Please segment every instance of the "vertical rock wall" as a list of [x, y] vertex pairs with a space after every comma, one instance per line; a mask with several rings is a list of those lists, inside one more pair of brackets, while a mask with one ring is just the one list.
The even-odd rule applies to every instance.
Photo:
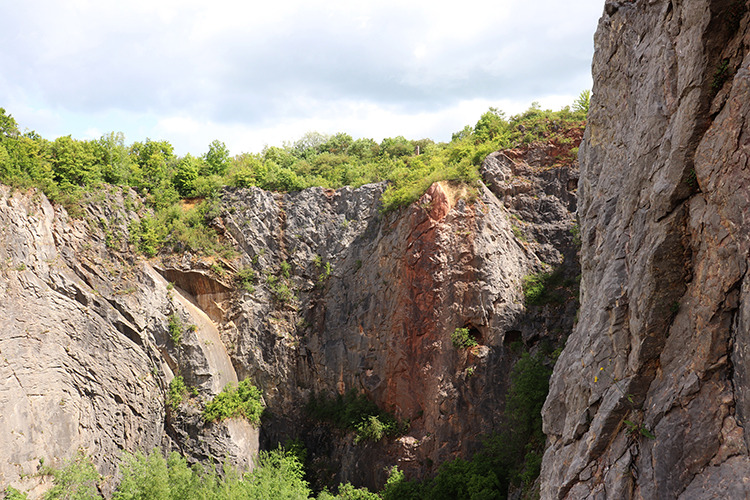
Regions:
[[607, 1], [595, 38], [594, 87], [586, 133], [580, 154], [579, 215], [583, 243], [581, 257], [583, 272], [579, 323], [557, 363], [543, 414], [549, 447], [543, 457], [542, 498], [746, 498], [750, 493], [746, 480], [750, 471], [745, 427], [748, 416], [748, 251], [750, 247], [750, 207], [746, 116], [750, 110], [748, 17], [746, 2], [703, 0], [695, 1]]
[[[434, 184], [417, 203], [389, 215], [380, 213], [381, 184], [334, 191], [317, 188], [281, 195], [256, 189], [227, 191], [223, 198], [226, 227], [244, 253], [240, 267], [253, 268], [256, 278], [252, 292], [241, 293], [228, 315], [227, 343], [240, 376], [249, 376], [264, 389], [270, 410], [260, 432], [265, 447], [301, 435], [320, 470], [335, 472], [330, 482], [347, 481], [380, 489], [390, 467], [397, 465], [414, 479], [435, 474], [437, 465], [450, 458], [469, 455], [478, 447], [482, 437], [502, 429], [504, 403], [510, 372], [519, 355], [508, 347], [518, 341], [533, 349], [541, 339], [548, 339], [552, 348], [571, 331], [576, 300], [526, 310], [521, 286], [524, 276], [560, 265], [571, 283], [578, 272], [572, 232], [577, 169], [555, 164], [556, 151], [537, 146], [488, 158], [483, 168], [485, 182], [477, 194], [446, 182]], [[411, 423], [408, 433], [400, 439], [354, 445], [351, 434], [340, 433], [305, 419], [304, 407], [312, 393], [343, 394], [351, 390], [367, 396], [380, 407]], [[468, 328], [480, 346], [458, 350], [450, 341], [455, 328]], [[294, 293], [281, 300], [277, 291], [281, 283]]]
[[[482, 168], [485, 183], [475, 189], [444, 182], [434, 184], [417, 203], [386, 215], [380, 212], [383, 185], [281, 194], [254, 189], [225, 191], [222, 215], [212, 223], [237, 245], [238, 257], [230, 261], [217, 256], [163, 255], [147, 260], [132, 253], [127, 241], [128, 227], [146, 212], [135, 193], [111, 189], [99, 201], [83, 205], [83, 220], [71, 219], [61, 207], [53, 207], [41, 194], [0, 188], [0, 390], [0, 486], [12, 485], [37, 497], [46, 487], [35, 474], [41, 458], [54, 467], [82, 449], [106, 477], [102, 490], [108, 496], [117, 482], [116, 467], [121, 451], [178, 450], [192, 461], [225, 460], [248, 469], [259, 446], [270, 448], [298, 436], [311, 453], [316, 486], [334, 485], [343, 480], [380, 489], [391, 466], [398, 465], [411, 479], [431, 476], [443, 461], [475, 452], [484, 436], [504, 428], [504, 402], [511, 371], [523, 347], [536, 351], [543, 340], [551, 350], [571, 331], [576, 301], [570, 289], [551, 303], [526, 308], [521, 285], [528, 274], [560, 268], [570, 284], [578, 273], [573, 235], [577, 172], [560, 148], [549, 143], [491, 155]], [[410, 424], [406, 436], [356, 443], [353, 434], [307, 418], [304, 408], [312, 393], [342, 394], [353, 390]], [[261, 389], [268, 407], [259, 430], [240, 419], [206, 425], [201, 416], [203, 405], [225, 385], [248, 377]], [[170, 381], [178, 375], [198, 393], [173, 409], [165, 403]], [[479, 345], [470, 349], [454, 347], [450, 335], [458, 328], [467, 328]], [[246, 278], [240, 287], [235, 279], [237, 270]]]
[[[193, 460], [215, 458], [248, 468], [258, 448], [258, 431], [242, 420], [206, 425], [195, 405], [184, 404], [176, 411], [164, 407], [167, 388], [175, 373], [183, 375], [187, 384], [196, 387], [199, 399], [208, 399], [237, 377], [215, 325], [186, 291], [171, 286], [150, 264], [118, 250], [112, 232], [126, 234], [128, 222], [138, 215], [124, 208], [123, 192], [112, 190], [109, 201], [85, 207], [85, 220], [71, 220], [61, 207], [53, 207], [42, 194], [17, 192], [0, 185], [0, 488], [11, 485], [37, 498], [47, 487], [36, 474], [39, 465], [57, 466], [80, 451], [89, 456], [105, 478], [101, 490], [108, 496], [116, 484], [116, 467], [122, 451], [179, 450]], [[184, 326], [195, 324], [195, 329], [185, 328], [179, 343], [175, 343], [168, 330], [169, 316], [179, 317]], [[107, 225], [108, 237], [98, 225]]]

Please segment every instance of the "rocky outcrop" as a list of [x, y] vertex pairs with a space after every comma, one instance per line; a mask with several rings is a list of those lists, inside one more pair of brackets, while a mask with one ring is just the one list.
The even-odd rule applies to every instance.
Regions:
[[[392, 214], [381, 214], [379, 201], [384, 185], [330, 191], [316, 188], [289, 194], [273, 194], [256, 189], [227, 191], [223, 198], [226, 227], [244, 253], [240, 267], [252, 268], [257, 278], [252, 293], [243, 293], [228, 315], [227, 342], [239, 374], [253, 378], [265, 390], [270, 412], [262, 428], [262, 439], [269, 447], [292, 436], [301, 436], [321, 469], [337, 471], [329, 480], [380, 488], [390, 467], [397, 465], [415, 479], [436, 472], [433, 466], [455, 456], [471, 454], [484, 436], [502, 428], [504, 398], [511, 369], [519, 354], [507, 347], [515, 342], [533, 349], [541, 339], [548, 339], [553, 347], [571, 332], [576, 303], [574, 293], [560, 304], [526, 308], [520, 286], [525, 275], [558, 268], [573, 282], [578, 271], [573, 233], [577, 170], [569, 165], [549, 165], [548, 156], [532, 157], [540, 146], [489, 158], [482, 169], [490, 190], [483, 186], [476, 192], [445, 182], [434, 184], [417, 203]], [[332, 440], [331, 433], [306, 420], [302, 409], [312, 393], [343, 394], [354, 389], [410, 424], [409, 433], [398, 439], [354, 446], [351, 435]], [[470, 350], [456, 349], [450, 341], [454, 329], [467, 327], [480, 345]], [[291, 291], [284, 297], [278, 292], [282, 285]], [[525, 186], [522, 192], [512, 192], [517, 183]]]
[[[237, 250], [234, 256], [161, 255], [148, 260], [134, 254], [128, 243], [128, 229], [146, 213], [135, 192], [113, 189], [82, 206], [83, 218], [74, 220], [39, 194], [0, 189], [0, 302], [1, 408], [0, 449], [9, 450], [0, 468], [0, 482], [39, 494], [45, 487], [34, 474], [42, 458], [53, 467], [82, 449], [104, 475], [103, 492], [109, 495], [117, 480], [115, 466], [122, 450], [178, 450], [192, 460], [250, 468], [256, 450], [300, 438], [308, 449], [314, 487], [334, 486], [341, 480], [380, 489], [391, 466], [398, 465], [411, 479], [433, 475], [444, 460], [473, 453], [486, 435], [502, 429], [510, 373], [522, 350], [553, 349], [571, 332], [576, 303], [575, 277], [578, 273], [573, 214], [576, 204], [577, 171], [570, 161], [560, 163], [558, 146], [539, 144], [489, 156], [482, 168], [484, 182], [474, 186], [437, 182], [415, 204], [386, 214], [381, 211], [382, 183], [334, 191], [317, 188], [284, 194], [252, 189], [226, 189], [222, 195], [222, 214], [212, 223]], [[353, 433], [310, 419], [304, 408], [312, 394], [342, 395], [353, 390], [409, 424], [406, 434], [373, 442], [357, 442]], [[239, 419], [206, 425], [200, 413], [206, 401], [228, 384], [247, 378], [261, 388], [267, 408], [259, 430]], [[527, 275], [555, 271], [566, 280], [554, 302], [526, 307], [521, 285]], [[165, 403], [169, 384], [177, 374], [196, 392], [175, 408]], [[453, 346], [451, 334], [465, 327], [478, 345], [468, 349]]]
[[[472, 204], [449, 183], [434, 184], [420, 201], [403, 212], [386, 216], [379, 214], [381, 185], [328, 192], [318, 188], [282, 196], [256, 190], [231, 192], [224, 200], [230, 206], [246, 206], [249, 210], [228, 215], [226, 225], [250, 253], [249, 266], [255, 258], [259, 277], [268, 269], [275, 276], [282, 262], [291, 264], [289, 284], [295, 296], [282, 302], [263, 284], [240, 300], [232, 320], [237, 326], [235, 358], [240, 373], [247, 374], [267, 389], [268, 404], [275, 418], [262, 428], [272, 442], [293, 435], [304, 415], [299, 411], [312, 393], [342, 394], [354, 389], [411, 424], [407, 437], [377, 446], [348, 447], [346, 461], [337, 479], [379, 487], [385, 478], [385, 466], [399, 465], [413, 475], [425, 474], [427, 462], [437, 463], [477, 445], [474, 428], [490, 432], [500, 425], [502, 396], [514, 358], [502, 348], [504, 337], [524, 311], [519, 282], [536, 263], [536, 258], [513, 238], [507, 214], [487, 189]], [[468, 326], [481, 346], [468, 351], [454, 348], [450, 339], [453, 330]], [[251, 248], [258, 241], [265, 252]]]
[[[61, 207], [54, 207], [39, 193], [19, 193], [0, 186], [0, 370], [0, 451], [0, 485], [29, 490], [35, 498], [45, 487], [34, 474], [41, 461], [54, 467], [80, 450], [89, 455], [107, 480], [101, 486], [105, 494], [111, 491], [121, 450], [179, 449], [192, 458], [227, 457], [238, 465], [248, 467], [258, 447], [258, 431], [239, 421], [205, 425], [198, 413], [187, 426], [180, 414], [192, 412], [189, 404], [176, 413], [165, 408], [165, 392], [174, 372], [183, 375], [187, 383], [197, 388], [199, 398], [206, 399], [238, 379], [214, 324], [186, 293], [172, 287], [149, 263], [117, 251], [119, 241], [113, 234], [126, 234], [128, 222], [138, 215], [125, 209], [122, 192], [112, 191], [109, 202], [88, 205], [85, 220], [71, 220]], [[186, 327], [177, 343], [169, 333], [169, 317], [180, 317]], [[107, 231], [102, 230], [97, 221], [107, 221]]]
[[750, 468], [745, 428], [749, 413], [747, 392], [748, 292], [747, 264], [750, 247], [746, 117], [750, 110], [748, 17], [745, 2], [704, 0], [700, 1], [607, 2], [595, 37], [594, 86], [586, 133], [580, 154], [579, 213], [582, 242], [581, 258], [583, 269], [579, 322], [555, 368], [543, 416], [549, 446], [543, 458], [542, 498], [744, 498], [750, 493], [745, 479]]

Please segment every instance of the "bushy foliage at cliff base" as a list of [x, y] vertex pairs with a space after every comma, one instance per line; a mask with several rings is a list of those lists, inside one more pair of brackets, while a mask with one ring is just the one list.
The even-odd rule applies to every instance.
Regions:
[[[218, 215], [216, 197], [224, 186], [246, 187], [254, 186], [273, 191], [295, 191], [314, 186], [333, 188], [385, 181], [390, 184], [381, 198], [384, 211], [394, 210], [417, 200], [434, 181], [448, 180], [474, 185], [479, 178], [478, 168], [489, 152], [539, 141], [565, 143], [567, 130], [583, 127], [588, 101], [583, 94], [571, 109], [567, 107], [559, 111], [542, 110], [535, 104], [525, 112], [508, 118], [494, 107], [481, 116], [477, 123], [454, 134], [450, 142], [437, 143], [430, 139], [409, 140], [401, 136], [382, 139], [381, 143], [365, 138], [356, 139], [345, 133], [327, 135], [311, 132], [294, 142], [266, 148], [260, 153], [242, 153], [231, 157], [224, 143], [215, 139], [202, 156], [177, 156], [168, 140], [147, 140], [126, 145], [123, 133], [109, 133], [95, 140], [77, 140], [67, 136], [48, 141], [33, 131], [22, 133], [13, 117], [0, 107], [0, 183], [22, 188], [37, 187], [55, 202], [63, 204], [73, 216], [82, 216], [82, 202], [109, 185], [135, 189], [146, 202], [140, 221], [129, 228], [132, 245], [149, 257], [163, 251], [217, 253], [228, 252], [209, 222]], [[559, 163], [572, 163], [573, 157], [560, 157]]]
[[[263, 500], [305, 500], [315, 498], [304, 477], [303, 460], [295, 452], [280, 448], [267, 452], [261, 451], [251, 473], [240, 473], [228, 466], [224, 466], [222, 474], [218, 474], [213, 466], [189, 465], [186, 459], [174, 451], [165, 458], [156, 448], [149, 453], [124, 453], [119, 464], [121, 479], [112, 497], [113, 500], [228, 500], [232, 499]], [[54, 486], [43, 496], [44, 500], [98, 500], [102, 498], [97, 487], [102, 479], [87, 456], [81, 452], [58, 468], [40, 466], [38, 475], [51, 477]], [[323, 491], [317, 496], [318, 500], [374, 500], [380, 497], [364, 489], [358, 489], [348, 484], [343, 484], [336, 495]], [[3, 499], [19, 500], [28, 499], [28, 495], [8, 486], [1, 494]]]
[[327, 422], [338, 428], [355, 432], [355, 443], [365, 440], [378, 441], [384, 437], [401, 435], [408, 431], [409, 422], [400, 421], [391, 414], [381, 409], [364, 395], [351, 391], [343, 395], [338, 395], [331, 397], [324, 394], [313, 394], [307, 404], [307, 410], [308, 416], [316, 420]]
[[203, 412], [203, 418], [208, 422], [212, 422], [234, 417], [243, 417], [256, 427], [260, 424], [260, 420], [264, 407], [260, 390], [250, 383], [249, 379], [244, 379], [236, 386], [229, 384], [207, 404]]
[[[172, 452], [166, 459], [157, 449], [149, 453], [123, 454], [119, 467], [122, 478], [113, 498], [117, 500], [184, 499], [259, 499], [378, 500], [477, 500], [506, 498], [510, 486], [527, 490], [538, 476], [544, 445], [541, 423], [541, 408], [547, 395], [551, 361], [549, 352], [535, 354], [523, 353], [512, 372], [506, 410], [506, 430], [488, 437], [482, 449], [468, 460], [459, 458], [442, 464], [434, 478], [422, 482], [408, 481], [400, 470], [393, 469], [384, 488], [378, 493], [346, 484], [339, 485], [336, 494], [324, 491], [315, 496], [305, 479], [304, 452], [294, 447], [260, 453], [253, 471], [244, 475], [226, 466], [222, 475], [217, 474], [213, 465], [189, 465], [184, 457]], [[52, 476], [54, 485], [44, 498], [50, 500], [73, 498], [83, 500], [101, 498], [96, 486], [101, 479], [88, 458], [80, 454], [57, 469], [41, 467], [39, 474]], [[311, 415], [349, 429], [358, 429], [357, 424], [374, 415], [386, 420], [385, 414], [365, 398], [352, 393], [347, 398], [316, 398], [308, 409]], [[27, 498], [24, 494], [10, 488], [5, 490], [5, 498], [20, 499]]]

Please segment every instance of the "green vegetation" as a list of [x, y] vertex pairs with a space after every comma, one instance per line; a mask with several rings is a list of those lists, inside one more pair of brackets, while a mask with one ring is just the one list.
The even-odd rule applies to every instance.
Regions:
[[179, 346], [181, 343], [184, 326], [182, 320], [179, 315], [175, 312], [174, 312], [168, 316], [168, 329], [170, 338], [175, 346]]
[[584, 116], [588, 113], [590, 102], [591, 95], [591, 91], [587, 89], [587, 90], [582, 91], [578, 98], [574, 101], [573, 106], [573, 112], [583, 112]]
[[712, 90], [717, 93], [722, 87], [729, 77], [729, 58], [725, 58], [718, 64], [714, 72], [713, 76], [712, 85]]
[[626, 426], [628, 435], [638, 437], [644, 436], [648, 439], [656, 439], [656, 436], [647, 428], [641, 423], [637, 423], [627, 419], [623, 421]]
[[453, 345], [456, 349], [469, 348], [473, 347], [478, 345], [477, 341], [471, 334], [469, 328], [456, 328], [451, 335], [451, 340]]
[[238, 270], [235, 276], [235, 280], [240, 287], [249, 293], [253, 293], [255, 290], [254, 284], [256, 279], [256, 274], [255, 270], [249, 267]]
[[522, 283], [522, 288], [527, 305], [535, 305], [540, 306], [552, 303], [563, 303], [567, 297], [577, 297], [577, 288], [578, 284], [576, 280], [565, 278], [562, 268], [558, 268], [551, 272], [541, 272], [525, 276]]
[[323, 286], [330, 276], [332, 272], [332, 267], [329, 261], [324, 262], [321, 256], [316, 255], [313, 261], [316, 268], [319, 273], [317, 280], [317, 286]]
[[228, 385], [207, 404], [203, 412], [203, 418], [208, 422], [219, 421], [227, 418], [238, 417], [246, 418], [251, 423], [257, 427], [260, 423], [260, 419], [264, 406], [262, 402], [262, 397], [259, 389], [250, 383], [249, 379], [243, 379], [236, 388], [232, 385]]
[[293, 292], [289, 285], [289, 278], [284, 276], [283, 266], [280, 271], [281, 277], [271, 274], [266, 274], [266, 284], [273, 297], [278, 303], [283, 304], [290, 302], [295, 297]]
[[576, 222], [575, 226], [574, 224], [569, 231], [572, 237], [573, 243], [576, 247], [580, 249], [582, 243], [580, 227]]
[[367, 138], [355, 139], [345, 133], [326, 135], [310, 132], [295, 142], [278, 147], [267, 147], [258, 154], [242, 153], [231, 157], [222, 141], [214, 140], [203, 155], [177, 157], [169, 141], [148, 139], [127, 146], [122, 133], [109, 133], [96, 140], [77, 140], [68, 136], [49, 141], [32, 131], [22, 134], [12, 116], [0, 107], [0, 182], [20, 188], [37, 187], [55, 202], [63, 204], [73, 216], [80, 216], [86, 200], [108, 185], [132, 187], [144, 198], [146, 206], [139, 211], [141, 219], [130, 226], [130, 241], [137, 250], [151, 258], [161, 252], [230, 253], [209, 222], [220, 214], [216, 196], [224, 186], [246, 187], [253, 186], [276, 191], [294, 191], [313, 186], [336, 188], [346, 185], [357, 186], [370, 182], [389, 181], [382, 199], [384, 210], [393, 210], [413, 202], [435, 181], [453, 181], [473, 186], [479, 177], [477, 169], [487, 154], [499, 149], [514, 147], [540, 140], [566, 143], [564, 132], [573, 127], [583, 127], [590, 94], [584, 91], [572, 107], [557, 111], [542, 110], [536, 103], [526, 112], [508, 118], [495, 108], [490, 108], [475, 124], [455, 133], [449, 143], [436, 143], [429, 139], [409, 140], [401, 136], [388, 138], [379, 143]]
[[539, 473], [545, 440], [542, 430], [541, 409], [548, 392], [549, 378], [551, 374], [550, 360], [543, 352], [533, 356], [524, 352], [511, 372], [511, 386], [507, 398], [505, 417], [506, 429], [487, 438], [481, 450], [469, 460], [459, 458], [442, 464], [434, 478], [423, 482], [407, 481], [402, 472], [394, 468], [381, 494], [383, 500], [427, 500], [440, 499], [453, 500], [458, 498], [481, 499], [505, 499], [510, 485], [529, 490]]
[[[149, 452], [123, 453], [118, 467], [121, 479], [112, 496], [112, 500], [218, 500], [237, 499], [260, 500], [305, 500], [315, 498], [305, 479], [302, 459], [297, 451], [280, 448], [270, 451], [260, 451], [251, 473], [241, 473], [225, 465], [220, 475], [213, 466], [189, 465], [185, 457], [174, 451], [166, 457], [157, 448]], [[38, 474], [53, 477], [53, 487], [43, 498], [47, 500], [98, 500], [102, 498], [97, 489], [97, 485], [101, 479], [89, 458], [80, 453], [58, 469], [43, 467]], [[358, 489], [347, 483], [340, 486], [336, 495], [323, 490], [317, 500], [378, 500], [380, 496], [363, 488]], [[3, 498], [14, 500], [26, 500], [28, 495], [8, 486], [3, 493]]]
[[173, 410], [177, 410], [179, 406], [187, 395], [188, 393], [188, 389], [184, 382], [183, 376], [176, 376], [170, 383], [167, 398], [167, 405]]
[[[545, 351], [534, 355], [523, 353], [512, 371], [505, 415], [505, 430], [487, 438], [482, 448], [469, 460], [459, 458], [442, 464], [434, 478], [423, 482], [407, 481], [402, 471], [393, 468], [385, 486], [379, 494], [347, 483], [339, 486], [335, 495], [325, 490], [317, 496], [318, 500], [365, 500], [504, 499], [511, 484], [528, 492], [539, 473], [544, 444], [541, 422], [541, 409], [547, 394], [552, 358]], [[225, 465], [222, 475], [217, 474], [213, 467], [189, 466], [185, 458], [174, 452], [166, 458], [157, 450], [147, 453], [123, 454], [119, 467], [122, 478], [113, 496], [114, 500], [167, 499], [219, 499], [235, 498], [264, 499], [308, 499], [314, 496], [304, 478], [304, 451], [294, 445], [287, 451], [280, 448], [269, 452], [261, 452], [251, 473], [241, 474]], [[312, 397], [307, 409], [310, 416], [358, 433], [358, 439], [377, 439], [405, 431], [405, 427], [362, 395], [351, 392], [332, 399], [325, 396]], [[80, 454], [60, 469], [41, 468], [41, 474], [54, 476], [54, 487], [45, 498], [54, 499], [70, 498], [83, 499], [100, 498], [95, 485], [101, 479], [88, 458]], [[228, 388], [215, 399], [225, 418], [239, 412], [229, 409], [243, 406], [241, 393], [250, 393], [252, 412], [258, 419], [262, 410], [259, 391], [244, 380], [238, 389]], [[653, 439], [653, 435], [641, 425], [625, 421], [630, 433]], [[18, 499], [26, 498], [23, 494], [6, 488], [6, 495]], [[370, 430], [365, 430], [369, 421], [379, 422]]]
[[8, 486], [3, 492], [3, 500], [29, 500], [27, 495], [12, 487]]
[[100, 499], [97, 488], [97, 483], [102, 479], [90, 459], [80, 451], [74, 457], [67, 461], [59, 468], [41, 467], [40, 475], [51, 475], [53, 479], [53, 486], [44, 496], [44, 500], [81, 500]]
[[372, 492], [365, 488], [360, 488], [358, 489], [349, 483], [346, 483], [339, 485], [338, 492], [335, 496], [326, 490], [322, 492], [318, 495], [317, 500], [381, 500], [381, 496]]
[[312, 395], [307, 406], [308, 415], [313, 419], [328, 422], [338, 428], [355, 432], [355, 443], [365, 440], [378, 441], [384, 437], [401, 435], [408, 430], [408, 422], [400, 422], [391, 414], [382, 410], [363, 394], [358, 394], [353, 390], [343, 395], [338, 395], [333, 399], [324, 394]]

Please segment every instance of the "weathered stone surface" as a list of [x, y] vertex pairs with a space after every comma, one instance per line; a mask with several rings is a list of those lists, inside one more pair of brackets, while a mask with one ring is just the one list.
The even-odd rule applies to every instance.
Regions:
[[[174, 371], [184, 375], [187, 383], [198, 388], [200, 399], [207, 399], [237, 378], [216, 326], [185, 292], [169, 289], [167, 281], [146, 262], [129, 259], [115, 250], [125, 248], [113, 233], [126, 234], [128, 220], [138, 216], [123, 209], [122, 193], [114, 192], [109, 202], [86, 207], [89, 222], [69, 219], [62, 208], [53, 206], [39, 193], [19, 193], [0, 186], [0, 408], [0, 485], [13, 485], [29, 491], [35, 499], [46, 488], [34, 474], [42, 459], [52, 467], [81, 450], [90, 456], [106, 478], [102, 491], [109, 493], [114, 485], [116, 464], [122, 450], [178, 449], [192, 457], [213, 457], [218, 463], [227, 458], [247, 468], [258, 447], [258, 431], [239, 421], [205, 426], [199, 416], [195, 421], [193, 440], [180, 440], [182, 429], [166, 422], [165, 393]], [[182, 318], [184, 325], [196, 324], [194, 331], [186, 328], [178, 345], [171, 340], [167, 324], [171, 313]], [[108, 221], [106, 234], [97, 222]]]
[[[34, 472], [41, 458], [53, 466], [82, 448], [108, 478], [103, 490], [108, 494], [116, 482], [115, 467], [119, 450], [178, 450], [192, 461], [211, 460], [249, 468], [260, 444], [267, 449], [301, 436], [317, 466], [311, 473], [320, 487], [346, 481], [379, 489], [393, 464], [415, 478], [431, 475], [444, 460], [474, 452], [484, 435], [500, 429], [510, 372], [520, 353], [508, 347], [520, 343], [534, 351], [545, 338], [553, 347], [571, 332], [576, 305], [573, 291], [551, 304], [526, 308], [521, 287], [525, 275], [559, 268], [570, 284], [578, 273], [573, 228], [577, 169], [550, 161], [559, 155], [554, 145], [538, 145], [490, 157], [481, 171], [490, 189], [480, 184], [477, 192], [448, 182], [435, 183], [416, 204], [388, 214], [381, 213], [382, 184], [334, 190], [315, 188], [285, 195], [253, 189], [224, 191], [220, 225], [239, 250], [239, 257], [230, 261], [214, 256], [162, 255], [148, 261], [133, 254], [127, 243], [128, 226], [146, 213], [136, 194], [112, 189], [104, 201], [84, 205], [85, 220], [72, 220], [38, 194], [0, 191], [0, 259], [4, 280], [0, 281], [0, 356], [0, 400], [13, 409], [0, 416], [7, 432], [0, 431], [0, 443], [10, 457], [0, 468], [0, 480], [40, 494], [47, 485], [20, 475]], [[353, 389], [411, 424], [407, 435], [374, 443], [355, 443], [353, 434], [307, 419], [303, 409], [312, 393], [342, 394]], [[240, 420], [206, 424], [200, 415], [205, 402], [225, 386], [249, 376], [260, 388], [269, 407], [259, 430]], [[169, 383], [179, 374], [197, 393], [173, 409], [164, 404]], [[470, 349], [456, 349], [450, 335], [458, 327], [467, 327], [480, 345]], [[238, 289], [233, 273], [252, 268], [255, 280]], [[736, 448], [738, 427], [727, 422], [727, 453]]]
[[[747, 145], [745, 119], [749, 107], [746, 9], [744, 4], [708, 0], [695, 2], [607, 2], [595, 39], [594, 86], [589, 118], [580, 157], [579, 216], [583, 243], [581, 257], [583, 270], [579, 322], [556, 365], [543, 415], [549, 446], [544, 456], [541, 489], [543, 498], [580, 498], [603, 488], [608, 498], [707, 498], [700, 492], [744, 492], [743, 476], [727, 473], [747, 468], [747, 453], [741, 435], [747, 409], [747, 365], [746, 280], [748, 249]], [[614, 468], [632, 472], [612, 474]]]
[[[325, 461], [325, 468], [339, 471], [334, 480], [381, 487], [388, 467], [398, 465], [413, 478], [433, 473], [430, 465], [476, 449], [481, 434], [499, 431], [510, 370], [518, 357], [506, 347], [517, 340], [533, 346], [543, 337], [558, 339], [571, 330], [575, 307], [564, 320], [553, 320], [551, 311], [527, 313], [520, 287], [523, 276], [542, 269], [541, 253], [549, 265], [560, 266], [566, 258], [553, 244], [576, 257], [572, 233], [573, 217], [566, 207], [575, 204], [566, 176], [575, 175], [571, 169], [532, 167], [519, 158], [517, 178], [544, 195], [529, 194], [529, 202], [556, 208], [528, 224], [529, 238], [515, 236], [501, 193], [483, 188], [475, 201], [467, 201], [467, 189], [446, 183], [435, 183], [416, 204], [394, 213], [380, 214], [381, 184], [331, 191], [315, 188], [292, 194], [274, 195], [256, 189], [227, 191], [224, 197], [227, 228], [247, 254], [242, 265], [254, 267], [259, 278], [253, 294], [244, 294], [228, 317], [235, 329], [228, 333], [234, 362], [241, 376], [248, 375], [264, 388], [272, 415], [262, 428], [262, 441], [268, 446], [300, 433], [305, 418], [301, 410], [312, 392], [339, 393], [358, 391], [411, 424], [408, 436], [375, 445], [352, 445], [351, 436], [337, 440], [315, 438], [324, 430], [310, 427], [303, 431], [314, 462]], [[267, 275], [281, 276], [282, 261], [290, 264], [289, 286], [296, 296], [283, 302], [275, 299]], [[469, 327], [481, 346], [467, 351], [454, 349], [449, 336], [458, 327]], [[531, 170], [550, 179], [534, 179]]]

